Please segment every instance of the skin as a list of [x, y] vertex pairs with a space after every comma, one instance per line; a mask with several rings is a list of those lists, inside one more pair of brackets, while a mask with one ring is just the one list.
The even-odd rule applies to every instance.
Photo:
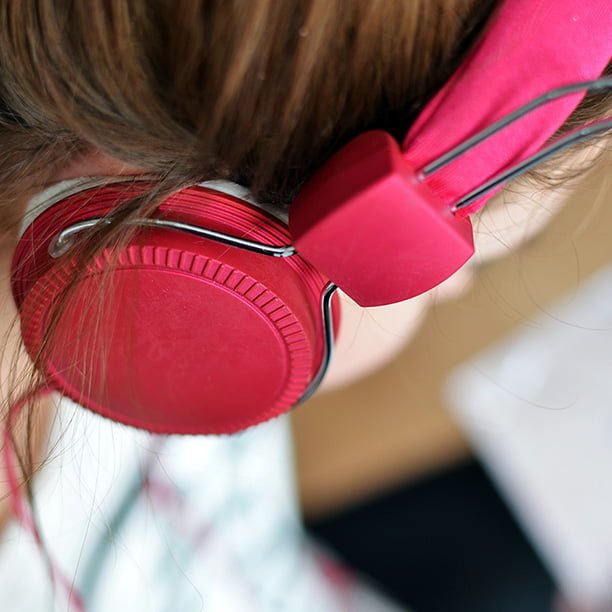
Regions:
[[[516, 182], [495, 196], [483, 211], [474, 217], [476, 256], [471, 263], [429, 294], [401, 303], [375, 308], [361, 308], [340, 292], [342, 315], [341, 326], [332, 363], [319, 393], [340, 388], [378, 369], [395, 357], [406, 345], [418, 329], [432, 300], [442, 300], [454, 297], [466, 290], [472, 282], [475, 266], [507, 253], [540, 231], [571, 195], [572, 184], [554, 192], [534, 188], [525, 183]], [[6, 397], [9, 371], [19, 340], [19, 331], [13, 324], [17, 313], [10, 293], [9, 272], [13, 249], [7, 244], [0, 244], [0, 333], [6, 340], [3, 354], [0, 360], [0, 396]], [[92, 176], [116, 176], [141, 174], [142, 170], [125, 164], [101, 153], [92, 153], [78, 159], [53, 177], [50, 183], [72, 178]], [[43, 458], [46, 445], [45, 440], [53, 411], [49, 400], [42, 400], [36, 411], [35, 430], [39, 433], [32, 438], [35, 457]], [[11, 512], [5, 479], [0, 479], [0, 529], [6, 524]], [[571, 166], [589, 161], [598, 151], [593, 147], [566, 159], [563, 166]], [[18, 444], [24, 444], [24, 427], [16, 429], [15, 436]], [[25, 355], [20, 366], [26, 372], [29, 364]], [[4, 474], [5, 467], [0, 456], [0, 473]]]

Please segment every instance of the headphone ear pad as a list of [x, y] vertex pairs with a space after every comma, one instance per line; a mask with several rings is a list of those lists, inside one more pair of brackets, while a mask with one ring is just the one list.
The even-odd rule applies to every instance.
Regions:
[[[55, 205], [31, 223], [17, 248], [13, 268], [13, 288], [20, 312], [24, 342], [34, 359], [40, 351], [57, 302], [65, 292], [68, 299], [53, 331], [53, 341], [45, 351], [42, 367], [50, 385], [85, 407], [117, 421], [159, 433], [232, 433], [283, 413], [297, 402], [320, 367], [324, 349], [320, 299], [327, 280], [298, 256], [282, 259], [262, 255], [170, 229], [141, 228], [120, 252], [104, 250], [74, 279], [77, 262], [72, 253], [53, 261], [48, 252], [50, 242], [64, 226], [76, 221], [75, 210], [82, 219], [102, 216], [117, 206], [117, 201], [127, 197], [125, 186], [82, 192]], [[289, 243], [288, 230], [276, 219], [241, 200], [195, 186], [175, 194], [160, 206], [157, 215], [278, 246]], [[334, 317], [337, 330], [339, 309], [336, 304]]]
[[396, 141], [387, 132], [371, 131], [358, 136], [330, 159], [299, 193], [289, 212], [289, 225], [295, 247], [302, 256], [314, 265], [362, 307], [383, 305], [403, 301], [432, 289], [457, 271], [475, 253], [470, 220], [451, 214], [448, 205], [420, 181], [402, 154]]

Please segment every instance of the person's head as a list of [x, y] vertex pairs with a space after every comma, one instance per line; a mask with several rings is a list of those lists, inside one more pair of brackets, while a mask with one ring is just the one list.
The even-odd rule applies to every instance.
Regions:
[[[380, 127], [401, 138], [425, 104], [455, 70], [500, 1], [431, 0], [370, 2], [366, 0], [287, 2], [223, 2], [196, 0], [161, 2], [110, 0], [59, 3], [30, 0], [4, 4], [0, 14], [2, 53], [0, 57], [0, 135], [3, 147], [0, 176], [5, 203], [4, 226], [14, 217], [11, 197], [67, 175], [72, 163], [83, 173], [117, 172], [120, 164], [133, 166], [177, 186], [206, 180], [229, 178], [249, 187], [257, 199], [287, 207], [301, 184], [336, 150], [359, 132]], [[568, 129], [608, 109], [608, 99], [599, 96], [580, 106], [563, 129]], [[101, 155], [111, 159], [110, 165], [98, 164]]]
[[[46, 185], [75, 176], [145, 174], [152, 179], [151, 197], [139, 198], [118, 215], [115, 223], [92, 236], [83, 253], [84, 260], [110, 241], [121, 242], [133, 230], [125, 220], [159, 204], [160, 197], [188, 185], [225, 178], [248, 187], [256, 199], [286, 211], [301, 186], [333, 154], [356, 135], [370, 129], [384, 129], [400, 141], [427, 102], [451, 76], [485, 27], [500, 0], [332, 1], [328, 0], [235, 2], [194, 0], [163, 2], [112, 0], [57, 2], [26, 0], [4, 4], [0, 11], [2, 50], [0, 57], [0, 186], [0, 224], [8, 241], [14, 236], [28, 198]], [[588, 97], [560, 129], [561, 133], [609, 111], [610, 97]]]

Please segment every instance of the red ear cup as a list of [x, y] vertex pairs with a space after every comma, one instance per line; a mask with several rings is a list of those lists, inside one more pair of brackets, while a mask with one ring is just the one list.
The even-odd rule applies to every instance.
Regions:
[[[36, 359], [60, 295], [73, 282], [66, 307], [57, 321], [51, 344], [45, 349], [43, 367], [50, 385], [90, 410], [124, 423], [159, 433], [231, 433], [281, 414], [299, 400], [321, 364], [324, 348], [321, 296], [327, 280], [298, 255], [282, 259], [255, 253], [170, 229], [139, 228], [130, 243], [118, 253], [102, 252], [75, 281], [75, 254], [70, 252], [56, 260], [49, 255], [49, 246], [62, 229], [76, 222], [102, 216], [115, 208], [118, 202], [134, 195], [143, 187], [116, 185], [77, 193], [56, 204], [37, 217], [24, 234], [14, 255], [12, 278], [13, 292], [20, 311], [23, 338], [30, 355]], [[285, 245], [291, 242], [287, 228], [272, 216], [239, 199], [200, 187], [190, 187], [172, 196], [161, 205], [156, 215], [268, 244]], [[338, 329], [338, 304], [334, 303], [334, 326]]]

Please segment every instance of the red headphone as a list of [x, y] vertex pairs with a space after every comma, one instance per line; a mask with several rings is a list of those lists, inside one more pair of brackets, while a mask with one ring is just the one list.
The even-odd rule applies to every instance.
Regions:
[[[612, 118], [597, 122], [541, 149], [578, 104], [586, 90], [612, 90], [612, 78], [598, 79], [612, 56], [612, 24], [610, 0], [508, 0], [498, 9], [487, 31], [452, 78], [425, 108], [401, 145], [385, 132], [368, 132], [357, 137], [331, 158], [301, 191], [290, 208], [288, 221], [251, 201], [239, 187], [213, 183], [189, 187], [167, 198], [150, 219], [142, 219], [132, 240], [118, 252], [102, 251], [77, 280], [67, 309], [55, 324], [54, 341], [43, 367], [48, 385], [93, 411], [120, 422], [160, 433], [231, 433], [279, 415], [311, 395], [326, 373], [339, 320], [339, 307], [333, 296], [337, 286], [363, 307], [401, 301], [427, 291], [449, 277], [470, 258], [474, 249], [468, 214], [480, 208], [502, 184], [571, 143], [612, 127]], [[104, 184], [80, 180], [37, 207], [20, 240], [13, 259], [12, 288], [19, 309], [24, 343], [33, 357], [39, 354], [55, 303], [75, 273], [74, 236], [99, 223], [122, 202], [144, 192], [147, 185], [139, 182]], [[105, 296], [101, 316], [100, 295]]]

